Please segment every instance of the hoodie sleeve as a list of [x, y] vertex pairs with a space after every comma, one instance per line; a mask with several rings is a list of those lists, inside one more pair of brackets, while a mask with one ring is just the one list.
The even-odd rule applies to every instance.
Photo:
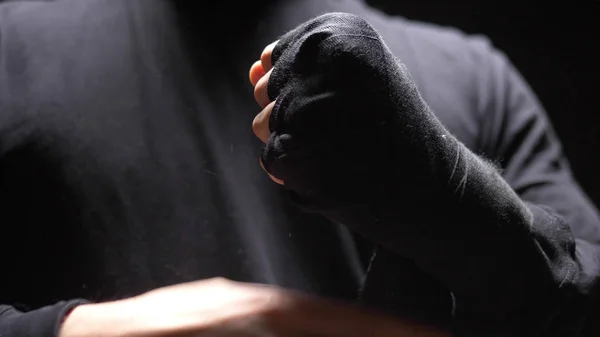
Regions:
[[87, 303], [85, 300], [72, 300], [59, 302], [55, 304], [27, 312], [20, 312], [11, 306], [5, 305], [0, 305], [0, 336], [14, 337], [57, 337], [62, 322], [65, 316], [74, 308], [79, 305]]
[[[597, 314], [600, 267], [600, 217], [596, 208], [575, 179], [560, 142], [542, 105], [521, 75], [504, 54], [490, 46], [489, 42], [484, 40], [473, 47], [483, 61], [476, 74], [481, 119], [480, 136], [483, 149], [499, 166], [503, 177], [533, 214], [532, 233], [548, 261], [563, 259], [565, 263], [548, 265], [550, 269], [548, 275], [553, 275], [558, 291], [568, 295], [547, 322], [547, 336], [571, 336], [588, 335], [597, 320]], [[566, 275], [558, 279], [556, 275]]]

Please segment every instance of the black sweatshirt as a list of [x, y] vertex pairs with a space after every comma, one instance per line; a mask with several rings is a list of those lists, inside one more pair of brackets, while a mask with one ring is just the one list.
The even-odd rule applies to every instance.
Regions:
[[[96, 302], [128, 297], [165, 285], [218, 276], [236, 280], [274, 284], [340, 299], [359, 300], [368, 305], [455, 329], [457, 336], [578, 336], [594, 334], [593, 299], [599, 273], [600, 220], [597, 211], [578, 186], [540, 103], [508, 60], [483, 37], [469, 36], [455, 30], [386, 16], [352, 0], [296, 0], [275, 2], [260, 10], [259, 20], [241, 20], [226, 12], [169, 0], [59, 0], [49, 2], [23, 1], [0, 5], [0, 207], [1, 221], [0, 336], [55, 336], [65, 311], [83, 301]], [[314, 203], [323, 196], [312, 195], [301, 203], [291, 180], [287, 189], [272, 183], [257, 164], [262, 146], [252, 133], [251, 122], [258, 110], [246, 74], [264, 46], [305, 21], [327, 12], [357, 13], [378, 32], [392, 54], [404, 63], [431, 115], [424, 114], [439, 122], [437, 131], [447, 132], [464, 158], [448, 184], [461, 198], [442, 190], [429, 206], [393, 203], [399, 198], [392, 185], [378, 191], [394, 196], [371, 195], [378, 203], [358, 212], [347, 203]], [[394, 168], [374, 166], [396, 183], [422, 181], [416, 172], [394, 175]], [[351, 175], [341, 190], [368, 185], [368, 176]], [[383, 163], [364, 151], [356, 154], [356, 160]], [[283, 60], [293, 60], [292, 47], [277, 52]], [[232, 30], [227, 34], [208, 20], [212, 17]], [[448, 162], [439, 160], [423, 174], [440, 169]], [[484, 160], [493, 160], [502, 172], [502, 179]], [[283, 112], [294, 112], [294, 105], [280, 107]], [[286, 80], [273, 90], [285, 90]], [[451, 155], [441, 150], [436, 159]]]

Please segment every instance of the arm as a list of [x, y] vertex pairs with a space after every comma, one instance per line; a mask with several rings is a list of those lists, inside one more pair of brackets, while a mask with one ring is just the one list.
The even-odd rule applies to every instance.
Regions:
[[360, 337], [368, 336], [395, 337], [399, 336], [450, 337], [448, 332], [406, 320], [401, 320], [340, 302], [325, 300], [308, 295], [269, 286], [234, 282], [222, 279], [209, 279], [160, 288], [132, 298], [111, 302], [79, 306], [67, 319], [61, 332], [61, 337], [162, 336], [166, 337], [217, 336], [303, 336]]
[[[548, 259], [548, 263], [537, 263], [541, 268], [535, 269], [536, 261], [530, 262], [531, 256], [518, 241], [510, 240], [502, 248], [502, 243], [476, 250], [471, 247], [469, 255], [486, 257], [471, 260], [473, 270], [481, 277], [488, 272], [488, 277], [456, 280], [471, 288], [473, 296], [481, 297], [490, 291], [496, 299], [487, 297], [488, 309], [465, 302], [455, 295], [455, 320], [457, 332], [464, 332], [479, 326], [473, 334], [482, 333], [486, 325], [495, 327], [497, 335], [519, 335], [513, 331], [530, 329], [534, 332], [544, 331], [544, 335], [569, 336], [587, 335], [582, 330], [592, 329], [595, 319], [587, 316], [592, 313], [598, 281], [598, 263], [600, 235], [600, 222], [597, 211], [575, 181], [557, 138], [540, 103], [519, 73], [501, 53], [491, 48], [489, 42], [476, 39], [460, 46], [476, 55], [477, 63], [471, 67], [473, 83], [478, 101], [477, 119], [481, 151], [498, 165], [497, 169], [491, 164], [485, 165], [498, 172], [533, 215], [528, 235], [539, 247], [539, 254]], [[387, 278], [398, 274], [382, 261], [377, 261], [369, 277], [371, 285], [392, 284]], [[493, 258], [494, 249], [500, 252], [512, 250], [517, 252], [503, 258], [506, 262], [503, 269], [501, 259]], [[544, 284], [545, 277], [552, 280], [545, 290], [533, 289]], [[456, 279], [455, 270], [443, 274], [446, 279]], [[448, 257], [448, 261], [464, 259], [458, 253]], [[506, 278], [512, 276], [517, 283], [512, 288]], [[482, 196], [487, 187], [478, 187]], [[557, 301], [546, 301], [551, 294]], [[513, 265], [512, 258], [523, 260]], [[496, 268], [497, 276], [488, 266]], [[517, 298], [524, 298], [523, 304], [518, 302]], [[381, 251], [380, 257], [388, 253]], [[561, 245], [569, 245], [565, 250]], [[497, 305], [504, 302], [504, 307]]]
[[[410, 260], [447, 286], [454, 296], [454, 326], [458, 336], [491, 336], [572, 335], [577, 333], [581, 316], [591, 301], [591, 290], [597, 282], [597, 249], [593, 242], [577, 239], [568, 222], [549, 206], [521, 197], [490, 163], [474, 154], [443, 127], [422, 99], [405, 66], [394, 58], [375, 31], [363, 20], [352, 15], [333, 13], [314, 19], [282, 37], [273, 51], [273, 68], [268, 85], [269, 100], [274, 101], [269, 121], [271, 134], [261, 155], [265, 168], [274, 176], [284, 182], [293, 199], [306, 211], [319, 213], [344, 224], [365, 237]], [[594, 228], [598, 221], [590, 222], [576, 228]], [[531, 149], [522, 148], [522, 155]]]

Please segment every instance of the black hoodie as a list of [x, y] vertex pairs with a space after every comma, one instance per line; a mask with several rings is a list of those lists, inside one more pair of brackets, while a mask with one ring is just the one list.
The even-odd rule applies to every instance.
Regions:
[[[543, 336], [578, 336], [594, 320], [586, 318], [598, 274], [597, 247], [600, 243], [599, 215], [574, 180], [540, 103], [507, 59], [484, 38], [467, 36], [457, 31], [387, 16], [352, 0], [295, 0], [274, 2], [253, 12], [238, 14], [163, 0], [59, 0], [55, 1], [22, 1], [0, 5], [0, 196], [1, 232], [0, 325], [0, 336], [55, 336], [64, 312], [83, 301], [96, 302], [128, 297], [162, 286], [216, 276], [237, 280], [279, 285], [329, 297], [356, 300], [360, 289], [363, 303], [436, 324], [451, 326], [461, 335], [517, 335], [533, 326]], [[492, 259], [478, 251], [447, 250], [445, 261], [463, 261], [468, 255], [472, 270], [482, 270], [481, 278], [466, 278], [448, 273], [436, 278], [392, 247], [379, 248], [373, 259], [371, 242], [318, 214], [305, 213], [293, 204], [286, 190], [272, 183], [258, 165], [261, 145], [252, 133], [251, 122], [258, 110], [246, 74], [263, 47], [297, 25], [322, 13], [352, 12], [366, 19], [381, 35], [393, 53], [405, 63], [423, 97], [442, 124], [472, 152], [496, 161], [502, 170], [504, 180], [533, 211], [532, 230], [504, 243], [512, 261], [548, 261], [529, 270], [500, 264], [495, 272], [504, 275], [502, 284], [488, 277]], [[478, 301], [506, 296], [521, 297], [536, 285], [518, 280], [542, 280], [550, 298], [502, 302], [515, 304], [522, 330], [507, 332], [484, 323], [515, 322], [506, 308], [477, 317]], [[452, 284], [475, 289], [470, 308], [458, 307]], [[469, 243], [482, 238], [459, 227], [455, 230]], [[536, 252], [519, 251], [519, 242], [544, 245]], [[493, 302], [480, 307], [494, 308]], [[496, 239], [489, 246], [499, 247]]]

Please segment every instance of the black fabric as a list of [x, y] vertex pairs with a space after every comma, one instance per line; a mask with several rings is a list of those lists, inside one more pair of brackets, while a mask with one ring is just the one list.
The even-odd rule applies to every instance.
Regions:
[[64, 316], [71, 310], [79, 305], [90, 303], [85, 300], [72, 300], [68, 301], [62, 301], [55, 304], [44, 307], [26, 314], [16, 310], [14, 307], [0, 306], [0, 316], [2, 320], [0, 324], [0, 331], [2, 331], [2, 336], [45, 337], [53, 337], [57, 336]]
[[[577, 184], [541, 105], [509, 60], [483, 37], [467, 35], [456, 30], [385, 15], [356, 0], [275, 0], [255, 15], [218, 4], [219, 11], [196, 2], [163, 0], [29, 0], [0, 4], [0, 248], [0, 336], [52, 336], [67, 307], [81, 298], [94, 303], [128, 297], [162, 286], [217, 276], [241, 281], [274, 284], [327, 297], [356, 301], [359, 293], [365, 304], [446, 327], [454, 325], [462, 331], [487, 331], [486, 322], [501, 321], [510, 329], [521, 316], [526, 330], [538, 324], [529, 319], [548, 319], [549, 329], [542, 328], [531, 335], [598, 336], [596, 312], [585, 307], [597, 285], [600, 221], [596, 209]], [[400, 136], [402, 124], [387, 122], [373, 128], [374, 122], [391, 118], [389, 98], [367, 103], [377, 92], [360, 81], [350, 87], [341, 80], [367, 78], [376, 86], [381, 69], [372, 70], [372, 58], [356, 59], [353, 52], [316, 59], [344, 76], [330, 83], [331, 92], [354, 103], [378, 107], [368, 119], [360, 113], [364, 106], [346, 111], [325, 109], [325, 104], [340, 106], [339, 100], [316, 101], [311, 109], [295, 114], [297, 102], [322, 84], [297, 83], [298, 97], [289, 91], [287, 108], [278, 108], [281, 116], [292, 116], [290, 145], [308, 148], [307, 165], [320, 156], [320, 171], [298, 162], [293, 173], [300, 179], [313, 169], [314, 175], [292, 196], [314, 212], [304, 212], [289, 199], [290, 193], [271, 181], [258, 164], [261, 144], [250, 128], [258, 109], [248, 79], [248, 69], [265, 46], [303, 22], [322, 14], [342, 11], [361, 16], [378, 32], [388, 49], [375, 40], [371, 45], [385, 66], [396, 67], [389, 54], [399, 58], [413, 77], [400, 87], [415, 85], [426, 106], [415, 122], [454, 135], [449, 144], [460, 150], [463, 165], [450, 181], [443, 153], [447, 144], [434, 137], [411, 154], [403, 140], [421, 135], [416, 130]], [[498, 221], [498, 211], [482, 202], [498, 194], [506, 196], [506, 214], [518, 215], [522, 205], [531, 216], [529, 234], [518, 235], [519, 222]], [[554, 300], [566, 299], [559, 314], [549, 315], [558, 306], [535, 303], [545, 287], [555, 287], [575, 262], [575, 276], [554, 292]], [[487, 298], [503, 306], [487, 316], [471, 314], [464, 304]], [[407, 199], [399, 183], [450, 192], [436, 196], [410, 191], [416, 200]], [[460, 177], [467, 177], [463, 196], [419, 176], [438, 176], [438, 182], [460, 186]], [[474, 159], [474, 154], [498, 164], [503, 179], [518, 196], [518, 200], [485, 162]], [[355, 233], [319, 214], [322, 209], [332, 218], [346, 217]], [[372, 133], [392, 143], [374, 149], [375, 140], [364, 137], [370, 125]], [[420, 157], [425, 170], [419, 173], [403, 156]], [[538, 280], [530, 302], [518, 300]], [[373, 33], [361, 19], [353, 18], [352, 26]], [[465, 225], [459, 225], [466, 207], [474, 208]], [[289, 77], [276, 75], [284, 95]], [[362, 136], [347, 140], [354, 150], [343, 144], [343, 133]], [[526, 308], [541, 309], [536, 316], [522, 315]], [[548, 255], [546, 267], [538, 261], [541, 249]], [[305, 124], [315, 129], [315, 137], [299, 129]], [[370, 222], [376, 213], [383, 215], [377, 227]], [[358, 190], [367, 191], [378, 204], [358, 194]], [[488, 280], [497, 274], [507, 287]], [[399, 145], [403, 147], [402, 162], [396, 163]], [[431, 205], [410, 209], [421, 199]], [[388, 79], [409, 78], [401, 74], [387, 74]], [[497, 317], [514, 307], [506, 321]], [[333, 171], [341, 167], [339, 178], [330, 179]], [[544, 244], [532, 252], [533, 239]], [[391, 82], [387, 92], [394, 94], [397, 83]], [[226, 26], [233, 34], [215, 34]], [[456, 210], [442, 204], [445, 199], [455, 204]], [[489, 180], [478, 176], [478, 172], [490, 172]], [[287, 50], [277, 49], [280, 63]], [[331, 190], [335, 198], [321, 194], [324, 189]], [[572, 237], [576, 255], [567, 247]], [[450, 288], [458, 294], [455, 308]], [[324, 156], [329, 154], [342, 161], [334, 162]], [[349, 64], [357, 71], [346, 75]], [[349, 174], [362, 170], [373, 175]], [[352, 117], [343, 120], [331, 112]], [[425, 162], [433, 160], [434, 173]], [[406, 172], [418, 173], [411, 181]], [[368, 219], [358, 222], [357, 214]]]
[[273, 52], [274, 67], [268, 89], [271, 100], [277, 100], [270, 119], [271, 136], [261, 155], [267, 171], [284, 181], [293, 198], [304, 210], [321, 214], [345, 225], [385, 248], [413, 261], [448, 287], [453, 296], [454, 327], [458, 336], [500, 336], [565, 335], [553, 322], [562, 320], [564, 307], [584, 308], [590, 303], [577, 295], [586, 290], [588, 278], [581, 279], [574, 239], [569, 226], [550, 209], [523, 202], [492, 165], [477, 157], [444, 128], [421, 97], [406, 67], [393, 56], [377, 32], [363, 18], [347, 13], [332, 13], [315, 18], [283, 36]]
[[[41, 309], [61, 301], [79, 298], [99, 302], [129, 297], [163, 286], [218, 276], [240, 281], [273, 284], [330, 297], [353, 301], [365, 275], [350, 232], [341, 227], [295, 209], [258, 165], [260, 142], [252, 132], [252, 120], [257, 111], [247, 70], [273, 36], [257, 34], [249, 42], [232, 36], [221, 37], [218, 43], [200, 28], [182, 23], [190, 17], [186, 11], [164, 0], [60, 0], [51, 2], [23, 1], [0, 5], [1, 64], [0, 116], [0, 245], [4, 252], [0, 260], [0, 312], [12, 305], [24, 314], [22, 321], [42, 319], [38, 312], [57, 322], [60, 311]], [[14, 332], [13, 321], [0, 316], [0, 335], [29, 337], [27, 330]], [[213, 17], [213, 11], [192, 9], [200, 17]], [[222, 46], [235, 45], [238, 53], [228, 56]]]

